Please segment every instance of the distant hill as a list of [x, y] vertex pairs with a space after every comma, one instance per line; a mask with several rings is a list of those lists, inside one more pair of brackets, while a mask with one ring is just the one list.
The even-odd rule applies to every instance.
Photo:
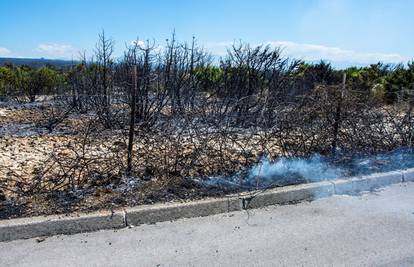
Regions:
[[19, 66], [22, 65], [27, 65], [31, 67], [36, 68], [47, 66], [52, 66], [56, 68], [66, 68], [77, 62], [75, 62], [67, 60], [51, 59], [39, 58], [4, 58], [0, 57], [0, 65], [11, 64]]

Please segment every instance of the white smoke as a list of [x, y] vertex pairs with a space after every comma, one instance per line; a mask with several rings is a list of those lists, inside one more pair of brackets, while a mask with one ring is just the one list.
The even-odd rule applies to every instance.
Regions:
[[340, 161], [342, 155], [338, 155], [335, 164], [328, 158], [315, 154], [308, 158], [288, 158], [282, 157], [273, 161], [265, 156], [256, 164], [244, 171], [231, 176], [222, 176], [210, 177], [206, 180], [203, 180], [203, 183], [210, 186], [216, 186], [230, 188], [252, 189], [311, 182], [341, 178], [352, 176], [368, 175], [374, 173], [405, 169], [414, 167], [414, 151], [410, 148], [402, 148], [392, 151], [374, 154], [356, 154], [345, 157]]
[[337, 178], [343, 176], [345, 171], [338, 167], [334, 167], [323, 161], [320, 155], [316, 154], [308, 159], [300, 158], [281, 158], [272, 162], [266, 157], [263, 158], [260, 163], [253, 167], [249, 172], [249, 179], [254, 179], [259, 176], [261, 179], [272, 180], [279, 178], [277, 177], [297, 176], [308, 181], [317, 181]]

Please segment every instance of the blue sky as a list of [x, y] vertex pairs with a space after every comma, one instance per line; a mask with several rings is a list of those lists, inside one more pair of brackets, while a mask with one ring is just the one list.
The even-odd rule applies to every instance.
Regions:
[[393, 63], [411, 60], [414, 55], [414, 17], [411, 13], [414, 9], [414, 1], [409, 0], [246, 0], [71, 0], [0, 0], [0, 56], [12, 57], [78, 58], [79, 51], [92, 51], [99, 32], [104, 28], [107, 35], [113, 38], [116, 44], [116, 55], [120, 56], [126, 44], [137, 38], [155, 40], [162, 45], [175, 28], [178, 39], [189, 42], [194, 34], [199, 43], [216, 55], [223, 55], [225, 48], [237, 39], [254, 44], [266, 44], [283, 47], [285, 52], [289, 56], [311, 61], [321, 59], [337, 62], [347, 62], [364, 64], [373, 63], [379, 60]]

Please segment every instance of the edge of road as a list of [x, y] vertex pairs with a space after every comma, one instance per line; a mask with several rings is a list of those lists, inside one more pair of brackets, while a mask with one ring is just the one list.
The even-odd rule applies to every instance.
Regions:
[[144, 224], [149, 224], [186, 218], [199, 217], [248, 209], [262, 208], [271, 205], [281, 205], [308, 200], [313, 200], [334, 195], [350, 195], [383, 187], [393, 184], [408, 182], [414, 182], [414, 168], [405, 170], [388, 172], [356, 177], [288, 186], [233, 195], [184, 203], [174, 203], [145, 205], [112, 211], [101, 211], [88, 213], [44, 216], [12, 219], [6, 220], [0, 220], [0, 242], [63, 234], [72, 234], [128, 227]]

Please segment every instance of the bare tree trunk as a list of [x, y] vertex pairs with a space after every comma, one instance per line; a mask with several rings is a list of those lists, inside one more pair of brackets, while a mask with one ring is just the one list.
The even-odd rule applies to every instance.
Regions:
[[412, 148], [413, 137], [412, 124], [411, 122], [412, 118], [412, 114], [414, 106], [414, 94], [410, 92], [409, 96], [408, 105], [408, 109], [404, 120], [407, 125], [409, 128], [409, 132], [407, 140], [407, 144], [409, 148]]
[[132, 157], [133, 143], [135, 127], [135, 119], [136, 101], [137, 79], [137, 66], [135, 65], [134, 64], [132, 74], [132, 78], [133, 84], [131, 88], [131, 106], [129, 136], [127, 152], [128, 153], [127, 158], [127, 175], [131, 175], [132, 171]]
[[346, 73], [344, 73], [343, 76], [343, 80], [341, 89], [341, 93], [339, 97], [336, 109], [334, 121], [333, 130], [332, 150], [332, 154], [335, 155], [338, 141], [338, 135], [340, 127], [342, 114], [341, 115], [342, 104], [345, 92], [346, 80]]

